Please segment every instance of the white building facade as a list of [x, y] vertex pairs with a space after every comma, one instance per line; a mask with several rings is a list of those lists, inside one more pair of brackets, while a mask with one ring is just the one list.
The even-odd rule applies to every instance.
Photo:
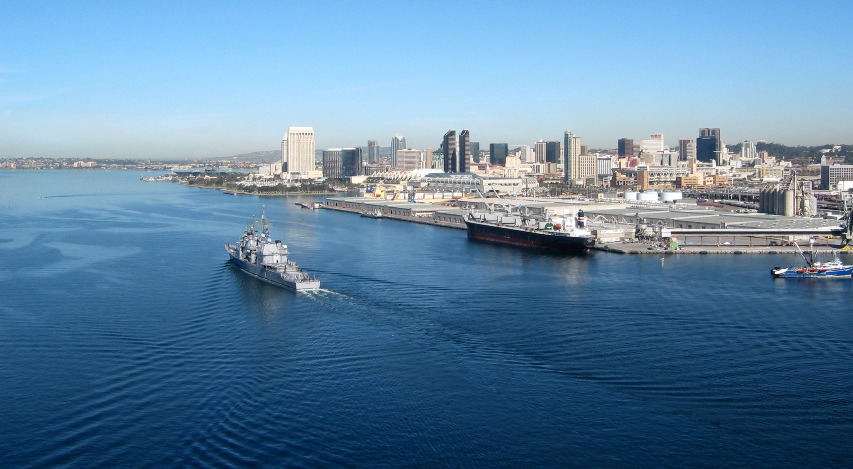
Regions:
[[316, 172], [315, 153], [315, 137], [313, 127], [289, 127], [282, 142], [282, 168], [284, 172], [292, 174], [296, 173], [309, 177], [309, 174]]
[[422, 154], [420, 150], [412, 149], [396, 149], [396, 166], [393, 168], [404, 171], [410, 171], [423, 168], [422, 158]]
[[642, 140], [640, 146], [640, 151], [642, 152], [653, 153], [668, 150], [664, 142], [663, 135], [659, 133], [654, 133], [656, 134], [651, 134], [650, 138]]

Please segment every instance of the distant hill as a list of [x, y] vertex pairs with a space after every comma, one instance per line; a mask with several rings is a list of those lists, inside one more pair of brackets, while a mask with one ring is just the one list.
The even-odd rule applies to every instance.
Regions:
[[[816, 164], [820, 162], [822, 156], [831, 157], [840, 161], [846, 160], [848, 164], [853, 162], [853, 145], [838, 145], [838, 149], [833, 152], [833, 145], [829, 144], [817, 146], [789, 146], [776, 143], [760, 141], [756, 143], [756, 151], [766, 151], [772, 156], [800, 164]], [[734, 145], [726, 145], [730, 153], [739, 153], [742, 145], [740, 142]]]
[[[273, 150], [271, 151], [259, 151], [212, 159], [212, 161], [227, 161], [240, 163], [245, 162], [272, 163], [281, 161], [281, 150]], [[380, 147], [380, 155], [386, 154], [390, 154], [392, 148], [388, 147]], [[323, 149], [315, 149], [315, 157], [319, 162], [322, 157], [322, 153]], [[365, 145], [364, 147], [357, 147], [362, 149], [364, 158], [368, 158], [368, 149]]]

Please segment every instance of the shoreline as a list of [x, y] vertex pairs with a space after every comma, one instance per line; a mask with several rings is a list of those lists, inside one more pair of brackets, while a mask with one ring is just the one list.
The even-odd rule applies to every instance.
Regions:
[[[693, 245], [687, 244], [681, 245], [676, 249], [661, 247], [656, 244], [645, 242], [612, 242], [593, 246], [592, 250], [623, 255], [749, 255], [757, 254], [774, 255], [786, 255], [799, 254], [798, 248], [793, 246]], [[313, 195], [318, 196], [340, 194], [336, 192], [304, 192], [282, 193], [258, 193], [227, 189], [219, 186], [204, 186], [192, 185], [179, 181], [181, 185], [206, 189], [216, 189], [228, 195], [250, 195], [268, 197], [280, 197]], [[388, 213], [378, 217], [394, 220], [461, 230], [467, 229], [464, 223], [457, 223], [435, 220], [431, 218], [413, 217]], [[820, 255], [853, 255], [853, 248], [845, 248], [841, 246], [823, 246], [815, 249], [816, 253]], [[327, 205], [324, 200], [319, 208], [362, 215], [362, 211], [344, 207]]]

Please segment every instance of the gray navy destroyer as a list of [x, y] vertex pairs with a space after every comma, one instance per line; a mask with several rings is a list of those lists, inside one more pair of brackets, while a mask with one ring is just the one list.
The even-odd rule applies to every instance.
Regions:
[[301, 268], [294, 262], [288, 259], [288, 247], [279, 240], [273, 241], [269, 234], [269, 225], [263, 213], [261, 219], [253, 221], [235, 245], [228, 244], [224, 245], [230, 256], [231, 261], [247, 274], [265, 282], [297, 291], [306, 290], [316, 290], [320, 288], [320, 281]]

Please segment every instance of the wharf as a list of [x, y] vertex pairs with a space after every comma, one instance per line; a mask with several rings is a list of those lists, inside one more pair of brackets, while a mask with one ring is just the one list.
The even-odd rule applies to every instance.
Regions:
[[[712, 245], [680, 245], [678, 249], [668, 248], [663, 248], [656, 244], [637, 242], [615, 242], [596, 245], [594, 249], [613, 253], [639, 255], [649, 254], [653, 255], [710, 254], [742, 255], [747, 254], [775, 254], [790, 255], [799, 253], [795, 246], [752, 246], [724, 245], [720, 246]], [[833, 245], [814, 248], [818, 254], [834, 253], [853, 256], [853, 249], [843, 249], [839, 246]]]
[[[380, 207], [382, 214], [380, 218], [465, 230], [463, 210], [442, 206], [419, 204], [402, 204], [389, 201], [379, 201], [360, 198], [328, 199], [322, 208], [362, 215], [368, 207]], [[731, 238], [736, 244], [720, 244], [692, 243], [680, 244], [678, 248], [664, 248], [654, 242], [634, 242], [626, 241], [598, 243], [591, 249], [619, 254], [638, 255], [681, 255], [706, 254], [729, 255], [758, 254], [780, 254], [785, 255], [798, 254], [797, 248], [792, 245], [756, 245], [740, 244], [748, 242], [748, 238], [738, 237]], [[853, 256], [853, 249], [841, 249], [840, 239], [831, 240], [824, 238], [823, 242], [828, 244], [815, 245], [816, 251], [821, 254], [834, 253]], [[425, 211], [403, 210], [399, 207], [421, 208]], [[340, 203], [346, 200], [350, 203]], [[334, 203], [328, 202], [334, 199]]]
[[[417, 223], [465, 230], [466, 226], [460, 217], [458, 221], [440, 220], [431, 217], [423, 217], [407, 215], [385, 211], [379, 218], [389, 219]], [[345, 206], [327, 204], [322, 206], [323, 209], [328, 209], [357, 214], [365, 213], [361, 210]]]

